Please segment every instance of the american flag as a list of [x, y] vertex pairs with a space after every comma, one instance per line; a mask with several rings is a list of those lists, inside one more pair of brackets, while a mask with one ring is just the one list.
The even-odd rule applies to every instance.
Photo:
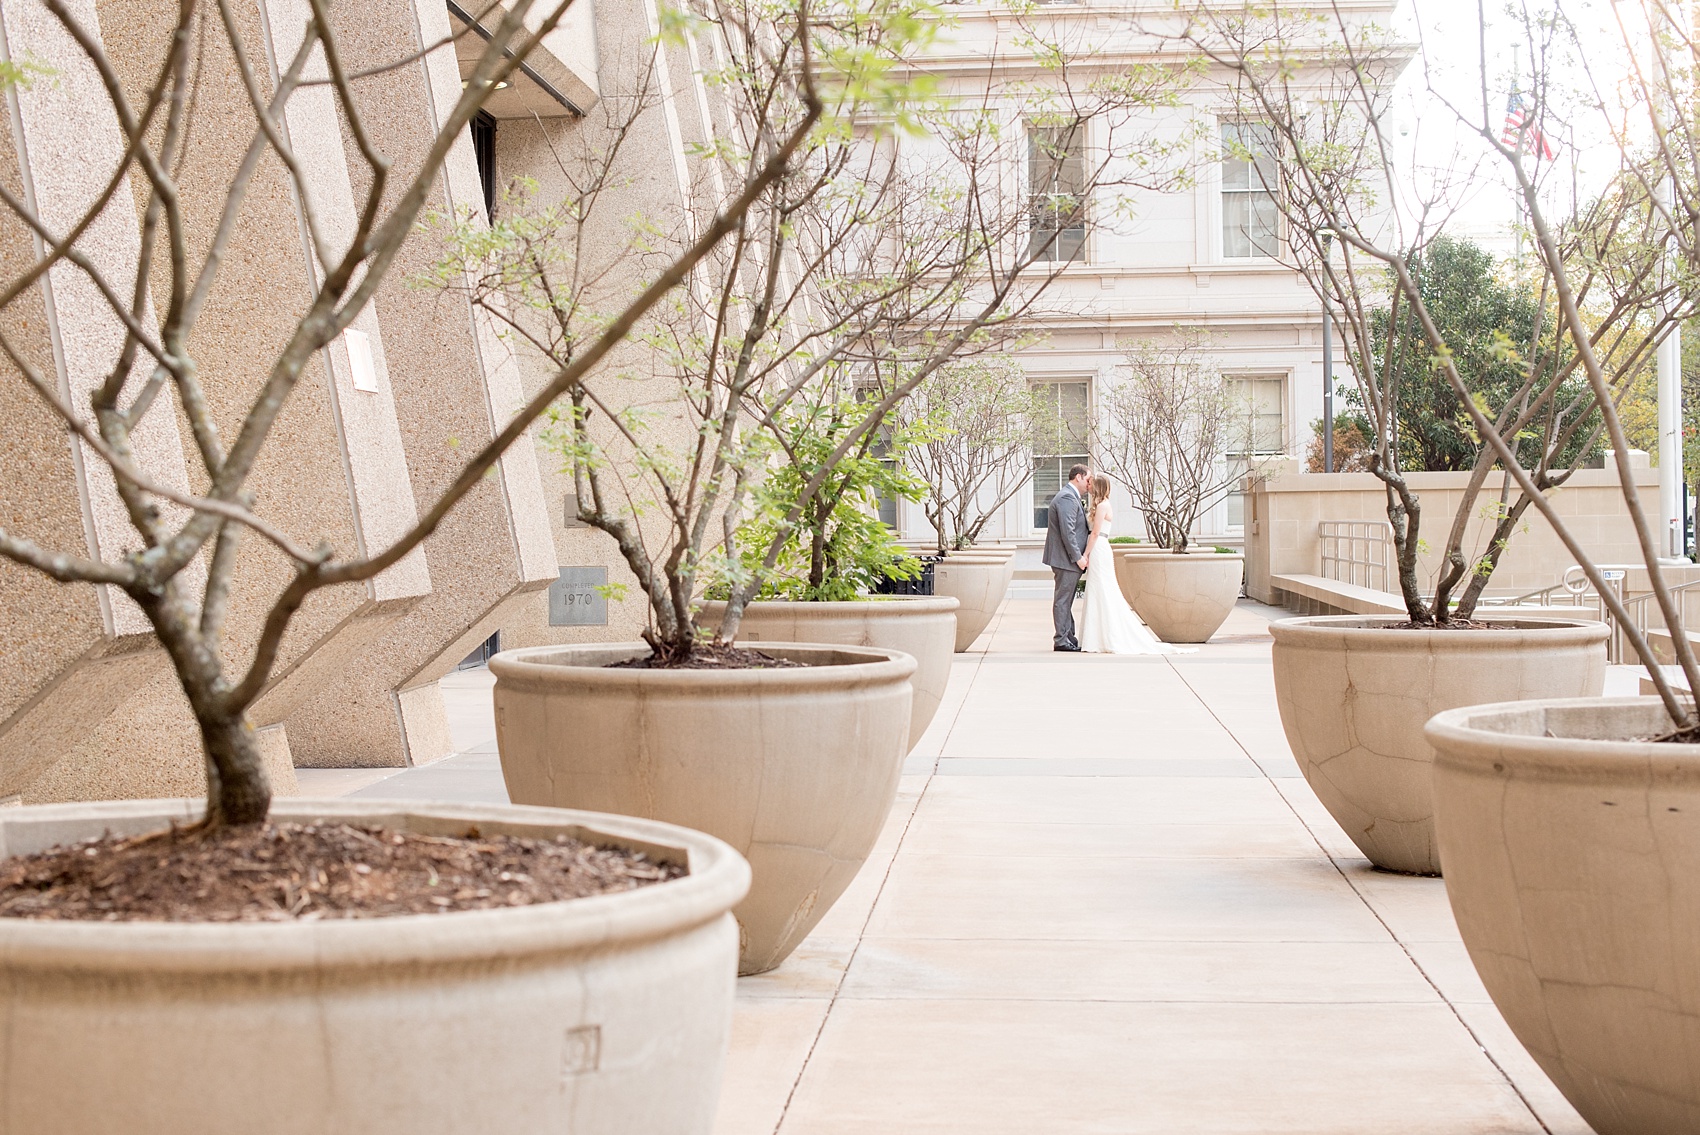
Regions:
[[1507, 111], [1501, 137], [1502, 144], [1513, 147], [1520, 147], [1523, 151], [1536, 153], [1546, 160], [1553, 160], [1557, 151], [1533, 120], [1534, 116], [1527, 107], [1519, 91], [1513, 89], [1508, 98]]

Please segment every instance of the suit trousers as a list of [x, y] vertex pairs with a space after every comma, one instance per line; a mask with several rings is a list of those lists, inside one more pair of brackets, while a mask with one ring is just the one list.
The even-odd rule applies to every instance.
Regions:
[[1074, 647], [1078, 645], [1072, 609], [1078, 585], [1083, 573], [1077, 569], [1065, 569], [1053, 568], [1055, 586], [1053, 602], [1054, 646]]

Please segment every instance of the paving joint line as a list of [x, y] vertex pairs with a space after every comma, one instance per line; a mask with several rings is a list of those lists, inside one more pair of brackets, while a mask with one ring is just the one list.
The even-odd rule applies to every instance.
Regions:
[[[938, 755], [924, 774], [925, 779], [914, 807], [907, 816], [863, 922], [859, 928], [855, 944], [845, 962], [844, 969], [834, 986], [823, 1013], [773, 1128], [773, 1135], [780, 1135], [796, 1095], [806, 1074], [864, 940], [873, 916], [912, 825], [938, 772], [937, 767], [967, 705], [969, 696], [988, 652], [982, 651], [974, 662], [963, 697], [950, 721]], [[1009, 602], [1007, 592], [990, 626], [983, 634], [995, 639]]]
[[1180, 678], [1189, 691], [1253, 763], [1290, 812], [1311, 837], [1317, 848], [1348, 887], [1411, 963], [1421, 977], [1435, 992], [1490, 1064], [1516, 1096], [1545, 1135], [1552, 1135], [1551, 1127], [1536, 1109], [1524, 1091], [1465, 1018], [1457, 1006], [1430, 974], [1342, 866], [1309, 823], [1298, 811], [1274, 778], [1268, 774], [1250, 753], [1238, 736], [1219, 716], [1211, 705], [1187, 679], [1173, 660], [1175, 656], [1165, 654], [1164, 659]]

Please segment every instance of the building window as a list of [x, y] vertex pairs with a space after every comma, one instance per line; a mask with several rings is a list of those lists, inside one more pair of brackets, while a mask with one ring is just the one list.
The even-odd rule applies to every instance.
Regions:
[[[881, 467], [890, 472], [896, 472], [900, 464], [891, 454], [891, 442], [892, 428], [891, 419], [887, 418], [880, 426], [876, 437], [869, 449], [870, 455], [880, 460]], [[898, 497], [876, 492], [875, 499], [877, 514], [880, 521], [895, 533], [899, 531], [900, 512]], [[856, 382], [853, 395], [856, 404], [869, 402], [878, 403], [884, 395], [878, 382]]]
[[1064, 127], [1030, 126], [1028, 133], [1030, 207], [1030, 256], [1039, 261], [1072, 261], [1085, 259], [1086, 201], [1085, 122], [1078, 122]]
[[1050, 501], [1066, 482], [1068, 468], [1077, 463], [1088, 463], [1089, 401], [1089, 383], [1082, 381], [1037, 384], [1033, 445], [1033, 525], [1035, 529], [1046, 529]]
[[[1226, 379], [1231, 399], [1242, 415], [1232, 435], [1234, 451], [1228, 455], [1228, 460], [1237, 465], [1242, 476], [1250, 472], [1256, 457], [1282, 454], [1286, 451], [1285, 382], [1282, 377], [1231, 377]], [[1228, 514], [1227, 523], [1230, 528], [1243, 528], [1245, 510], [1244, 493], [1236, 489], [1227, 499]]]
[[1228, 122], [1221, 125], [1223, 250], [1224, 258], [1275, 257], [1279, 251], [1279, 215], [1275, 193], [1278, 187], [1274, 139], [1267, 127], [1258, 123]]
[[496, 191], [496, 143], [497, 120], [487, 112], [481, 110], [474, 118], [471, 124], [471, 135], [474, 154], [480, 180], [483, 199], [486, 205], [486, 217], [493, 222], [495, 215]]

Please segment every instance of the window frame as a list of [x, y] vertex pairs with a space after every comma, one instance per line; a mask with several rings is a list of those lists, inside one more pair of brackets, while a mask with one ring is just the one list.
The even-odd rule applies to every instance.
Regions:
[[[1293, 377], [1291, 372], [1248, 371], [1223, 373], [1224, 383], [1245, 383], [1266, 382], [1278, 384], [1277, 404], [1279, 408], [1280, 428], [1279, 447], [1270, 449], [1256, 448], [1226, 453], [1223, 459], [1232, 466], [1239, 465], [1243, 477], [1259, 459], [1281, 456], [1290, 454], [1293, 439], [1288, 402]], [[1222, 503], [1225, 513], [1225, 525], [1228, 530], [1244, 530], [1244, 492], [1236, 488], [1228, 493]], [[1234, 515], [1237, 510], [1240, 515], [1237, 523]], [[1253, 429], [1255, 437], [1256, 426], [1254, 421]]]
[[1090, 464], [1090, 429], [1094, 390], [1092, 376], [1061, 375], [1029, 379], [1029, 388], [1054, 387], [1056, 400], [1061, 401], [1061, 387], [1078, 386], [1084, 389], [1077, 434], [1065, 423], [1059, 426], [1057, 443], [1079, 442], [1078, 452], [1062, 453], [1041, 453], [1035, 437], [1030, 444], [1030, 511], [1034, 531], [1044, 531], [1047, 525], [1044, 515], [1049, 509], [1050, 497], [1040, 503], [1039, 476], [1041, 462], [1053, 462], [1057, 488], [1051, 490], [1050, 496], [1054, 496], [1066, 482], [1066, 469], [1076, 462]]
[[[1065, 127], [1051, 127], [1028, 121], [1022, 123], [1026, 145], [1026, 166], [1023, 179], [1026, 201], [1027, 251], [1031, 256], [1042, 233], [1057, 233], [1044, 256], [1035, 258], [1035, 262], [1049, 264], [1090, 263], [1092, 227], [1091, 220], [1091, 196], [1086, 181], [1087, 164], [1091, 153], [1090, 119], [1083, 119]], [[1079, 186], [1078, 204], [1071, 218], [1075, 224], [1053, 229], [1036, 223], [1047, 212], [1056, 215], [1055, 207], [1041, 204], [1041, 195], [1035, 183], [1039, 164], [1036, 142], [1042, 131], [1054, 135], [1066, 131], [1072, 131], [1071, 145], [1061, 159], [1050, 157], [1051, 174], [1043, 199], [1053, 200], [1065, 194], [1053, 191], [1061, 188], [1069, 165], [1077, 162]], [[1078, 242], [1071, 245], [1069, 235], [1078, 229]]]
[[[1251, 262], [1277, 260], [1285, 247], [1285, 219], [1279, 206], [1279, 181], [1255, 175], [1258, 167], [1266, 162], [1273, 165], [1275, 158], [1263, 153], [1264, 161], [1239, 159], [1229, 152], [1227, 134], [1230, 129], [1239, 130], [1247, 127], [1267, 129], [1267, 124], [1251, 119], [1223, 117], [1218, 120], [1217, 136], [1222, 158], [1217, 164], [1216, 209], [1218, 219], [1215, 237], [1221, 262]], [[1273, 217], [1269, 235], [1273, 246], [1267, 250], [1260, 246], [1248, 225], [1243, 231], [1249, 252], [1229, 252], [1229, 197], [1242, 198], [1250, 202], [1248, 218], [1254, 215], [1257, 200], [1266, 200]], [[1227, 168], [1230, 162], [1245, 166], [1247, 185], [1230, 187]], [[1235, 144], [1246, 145], [1244, 137], [1236, 137]], [[1274, 138], [1268, 139], [1273, 149]]]

